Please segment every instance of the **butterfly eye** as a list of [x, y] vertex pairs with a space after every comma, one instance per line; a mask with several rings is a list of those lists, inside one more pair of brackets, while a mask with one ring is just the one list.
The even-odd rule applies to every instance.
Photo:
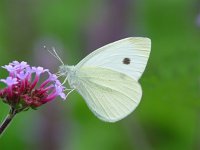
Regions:
[[130, 64], [131, 61], [130, 58], [124, 58], [122, 62], [124, 62], [122, 63], [127, 65]]

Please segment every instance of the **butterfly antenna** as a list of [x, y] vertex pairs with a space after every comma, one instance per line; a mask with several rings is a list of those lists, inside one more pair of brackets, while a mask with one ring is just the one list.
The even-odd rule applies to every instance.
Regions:
[[64, 63], [60, 57], [57, 53], [54, 47], [52, 47], [53, 52], [54, 52], [57, 57], [57, 58], [62, 64], [63, 66], [64, 64]]
[[53, 52], [50, 50], [45, 46], [43, 47], [53, 56], [59, 61], [60, 61], [63, 66], [64, 64], [63, 62], [57, 53], [54, 47], [52, 47]]

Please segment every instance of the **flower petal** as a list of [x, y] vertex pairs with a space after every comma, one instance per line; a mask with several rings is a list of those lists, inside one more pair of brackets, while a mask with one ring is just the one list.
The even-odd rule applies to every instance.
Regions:
[[11, 86], [18, 83], [17, 80], [17, 78], [8, 77], [5, 79], [1, 79], [0, 81], [3, 82], [9, 86]]

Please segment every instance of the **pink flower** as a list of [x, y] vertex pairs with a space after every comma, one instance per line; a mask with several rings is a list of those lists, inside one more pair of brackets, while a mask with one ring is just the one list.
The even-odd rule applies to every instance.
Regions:
[[[0, 98], [2, 98], [4, 102], [8, 103], [10, 105], [14, 108], [24, 110], [31, 107], [31, 108], [35, 108], [55, 99], [55, 98], [59, 96], [63, 99], [66, 99], [66, 96], [64, 92], [64, 88], [58, 79], [56, 75], [51, 73], [48, 69], [44, 69], [43, 67], [30, 67], [26, 62], [22, 62], [14, 61], [8, 65], [2, 66], [9, 72], [9, 76], [5, 79], [1, 79], [0, 81], [6, 84], [7, 85], [4, 89], [0, 90]], [[41, 77], [47, 73], [48, 77], [48, 78], [41, 83], [39, 83]]]

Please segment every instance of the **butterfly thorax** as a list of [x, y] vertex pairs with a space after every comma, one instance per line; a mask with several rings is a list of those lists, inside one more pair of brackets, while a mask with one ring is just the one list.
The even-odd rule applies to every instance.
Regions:
[[75, 66], [74, 66], [63, 65], [59, 67], [59, 72], [61, 76], [65, 76], [67, 79], [71, 88], [76, 88], [76, 83], [75, 85], [76, 81], [75, 83], [76, 79], [76, 77], [75, 73], [76, 75]]

